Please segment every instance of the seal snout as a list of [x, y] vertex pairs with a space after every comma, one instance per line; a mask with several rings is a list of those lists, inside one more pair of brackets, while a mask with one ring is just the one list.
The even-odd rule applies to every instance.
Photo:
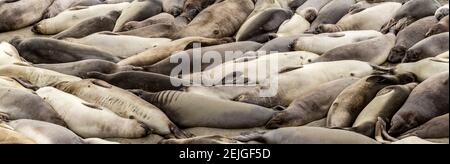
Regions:
[[33, 25], [33, 26], [31, 30], [32, 32], [37, 34], [41, 34], [40, 29], [41, 29], [41, 25], [40, 24], [37, 24]]

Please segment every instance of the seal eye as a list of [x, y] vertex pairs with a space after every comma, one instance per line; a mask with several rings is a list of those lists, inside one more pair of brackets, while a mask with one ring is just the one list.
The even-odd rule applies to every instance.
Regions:
[[218, 30], [214, 30], [213, 33], [215, 35], [219, 35], [220, 33], [220, 31]]
[[350, 76], [354, 77], [356, 75], [354, 73], [350, 73]]

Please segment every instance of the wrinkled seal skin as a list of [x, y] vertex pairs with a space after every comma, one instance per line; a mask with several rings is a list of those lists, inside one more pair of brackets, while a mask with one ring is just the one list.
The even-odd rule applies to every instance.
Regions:
[[119, 18], [118, 18], [113, 30], [114, 32], [121, 31], [125, 23], [132, 21], [141, 21], [156, 15], [162, 12], [162, 4], [160, 0], [135, 0], [126, 8], [122, 11], [122, 13]]
[[135, 91], [136, 94], [147, 101], [157, 106], [167, 114], [169, 118], [179, 125], [185, 127], [206, 127], [232, 129], [239, 129], [259, 127], [265, 125], [275, 112], [271, 109], [249, 104], [217, 99], [206, 96], [176, 91], [166, 91], [153, 94], [154, 93], [148, 93], [141, 91]]
[[254, 3], [250, 0], [228, 0], [212, 5], [201, 12], [185, 27], [184, 27], [177, 32], [173, 38], [182, 38], [190, 36], [198, 36], [210, 38], [217, 38], [230, 37], [236, 33], [247, 18], [254, 8]]
[[141, 68], [130, 66], [120, 66], [112, 62], [102, 60], [94, 59], [87, 59], [89, 60], [84, 60], [76, 62], [65, 63], [55, 64], [34, 64], [33, 66], [49, 70], [52, 70], [63, 74], [75, 76], [82, 78], [88, 78], [87, 73], [90, 72], [99, 72], [103, 73], [108, 74], [124, 71], [140, 70]]
[[267, 123], [266, 128], [272, 128], [291, 127], [302, 126], [314, 121], [319, 120], [325, 118], [333, 102], [340, 93], [346, 88], [358, 80], [357, 78], [346, 78], [337, 80], [327, 83], [321, 85], [295, 100], [287, 109], [282, 111], [275, 114], [271, 120]]
[[0, 87], [0, 116], [4, 116], [7, 120], [27, 119], [40, 120], [61, 125], [65, 125], [65, 123], [54, 110], [51, 106], [38, 96], [30, 92], [24, 91], [19, 89], [11, 88]]
[[426, 122], [434, 118], [435, 117], [443, 115], [449, 112], [449, 72], [443, 72], [428, 79], [420, 84], [414, 89], [409, 97], [405, 103], [400, 109], [393, 117], [391, 121], [391, 127], [389, 130], [389, 134], [396, 136], [401, 134]]
[[334, 24], [336, 23], [349, 12], [350, 8], [355, 4], [355, 0], [340, 0], [336, 1], [332, 1], [330, 2], [322, 8], [318, 14], [317, 18], [311, 23], [311, 27], [310, 28], [307, 32], [311, 32], [318, 33], [314, 30], [321, 24]]
[[437, 24], [433, 25], [430, 29], [426, 34], [426, 38], [427, 37], [438, 34], [445, 32], [449, 32], [449, 17], [448, 15], [446, 16], [440, 20]]
[[80, 81], [60, 83], [54, 87], [58, 89], [74, 95], [90, 103], [105, 107], [120, 116], [126, 118], [134, 118], [139, 121], [145, 123], [153, 132], [167, 137], [167, 135], [174, 134], [178, 138], [184, 138], [189, 136], [183, 132], [174, 124], [170, 120], [163, 112], [153, 105], [122, 89], [113, 86], [101, 80], [88, 79]]
[[361, 112], [376, 96], [378, 92], [382, 89], [387, 86], [407, 83], [411, 82], [415, 80], [413, 74], [406, 74], [402, 75], [395, 76], [385, 75], [375, 75], [366, 77], [353, 84], [344, 90], [336, 99], [333, 103], [329, 111], [327, 118], [327, 127], [334, 128], [340, 128], [351, 127], [354, 123], [358, 116]]
[[406, 51], [417, 43], [426, 38], [426, 34], [431, 27], [432, 29], [433, 24], [437, 24], [437, 20], [434, 16], [430, 16], [421, 19], [413, 23], [405, 28], [399, 32], [397, 36], [396, 45], [392, 49], [389, 55], [388, 60], [390, 63], [399, 63], [404, 58]]
[[449, 50], [449, 32], [438, 34], [427, 38], [415, 44], [414, 46], [407, 50], [406, 54], [403, 60], [403, 62], [415, 62], [425, 58], [432, 57], [434, 57], [443, 53]]
[[343, 130], [333, 129], [329, 129], [317, 127], [291, 127], [289, 128], [283, 128], [267, 132], [257, 132], [239, 136], [234, 138], [239, 141], [245, 142], [250, 141], [257, 141], [269, 144], [378, 144], [378, 142], [366, 136], [353, 132]]
[[54, 0], [8, 0], [0, 2], [0, 32], [13, 31], [33, 24], [41, 20], [46, 9], [52, 4]]
[[175, 86], [172, 84], [189, 84], [189, 82], [186, 82], [180, 79], [175, 78], [163, 75], [153, 73], [133, 71], [123, 71], [125, 72], [120, 72], [113, 74], [105, 74], [97, 72], [89, 72], [86, 77], [98, 79], [108, 82], [108, 83], [123, 89], [141, 89], [145, 91], [152, 92], [157, 92], [169, 90], [180, 90], [184, 86]]
[[44, 38], [34, 38], [26, 39], [15, 38], [11, 42], [17, 49], [22, 57], [28, 61], [35, 64], [44, 64], [62, 63], [73, 62], [88, 59], [100, 59], [113, 62], [117, 62], [120, 60], [116, 57], [114, 57], [109, 53], [90, 46], [63, 41], [54, 39]]
[[447, 138], [449, 137], [449, 115], [447, 112], [447, 114], [434, 118], [422, 125], [416, 128], [410, 130], [399, 137], [400, 139], [405, 138], [412, 136], [416, 136], [420, 138], [428, 139]]

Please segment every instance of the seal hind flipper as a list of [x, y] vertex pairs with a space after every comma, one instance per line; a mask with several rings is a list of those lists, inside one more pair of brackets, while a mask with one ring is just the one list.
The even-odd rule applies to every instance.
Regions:
[[112, 88], [113, 86], [104, 81], [100, 80], [92, 80], [92, 83], [95, 85], [105, 88]]
[[[376, 124], [375, 131], [375, 138], [377, 141], [385, 144], [397, 141], [399, 140], [389, 135], [386, 130], [386, 121], [385, 121], [380, 117], [378, 117], [378, 120]], [[389, 141], [387, 141], [382, 138], [385, 138]]]
[[175, 124], [171, 123], [169, 125], [170, 130], [175, 137], [176, 138], [178, 139], [191, 138], [196, 136], [192, 134], [187, 132], [183, 131], [176, 126]]
[[251, 132], [247, 134], [242, 134], [239, 136], [233, 137], [232, 139], [243, 142], [256, 141], [261, 142], [265, 142], [264, 137], [265, 132]]

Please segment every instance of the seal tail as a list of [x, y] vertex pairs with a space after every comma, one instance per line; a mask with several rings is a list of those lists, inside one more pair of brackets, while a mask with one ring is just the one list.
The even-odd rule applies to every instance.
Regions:
[[196, 136], [192, 134], [187, 132], [183, 131], [174, 124], [172, 123], [170, 123], [169, 126], [170, 130], [175, 137], [175, 138], [180, 139], [191, 138]]
[[[375, 139], [379, 142], [383, 143], [384, 144], [388, 144], [392, 142], [398, 141], [399, 140], [389, 135], [386, 130], [386, 123], [382, 118], [378, 117], [378, 120], [376, 124], [375, 131]], [[386, 138], [387, 140], [387, 141], [383, 139]]]

